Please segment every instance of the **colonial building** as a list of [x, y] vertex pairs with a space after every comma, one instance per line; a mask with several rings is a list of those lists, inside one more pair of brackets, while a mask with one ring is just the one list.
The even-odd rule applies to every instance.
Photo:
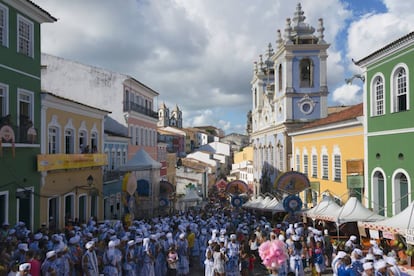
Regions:
[[39, 212], [41, 221], [57, 229], [63, 229], [67, 222], [76, 220], [80, 223], [86, 223], [92, 217], [103, 220], [103, 187], [102, 182], [103, 168], [107, 163], [106, 156], [103, 152], [103, 127], [104, 117], [110, 112], [102, 110], [48, 93], [42, 92], [42, 132], [41, 154], [37, 158], [37, 167], [42, 176], [40, 192], [40, 207]]
[[382, 215], [391, 216], [397, 214], [409, 205], [413, 199], [413, 184], [411, 180], [414, 175], [413, 161], [414, 149], [410, 144], [414, 139], [413, 115], [413, 98], [412, 93], [414, 85], [413, 71], [414, 63], [414, 32], [411, 32], [356, 62], [364, 71], [364, 75], [359, 77], [365, 81], [365, 88], [364, 109], [366, 129], [365, 144], [365, 188], [368, 199], [366, 204]]
[[111, 111], [110, 117], [120, 124], [128, 128], [129, 132], [130, 142], [128, 146], [128, 160], [132, 158], [139, 149], [144, 149], [153, 159], [157, 159], [157, 132], [158, 113], [154, 110], [154, 98], [158, 96], [157, 92], [132, 77], [127, 75], [88, 65], [43, 53], [42, 56], [42, 88], [46, 91], [52, 91], [60, 96], [84, 103], [92, 103], [99, 108]]
[[301, 194], [303, 200], [308, 207], [312, 207], [321, 200], [324, 193], [331, 195], [339, 204], [346, 202], [351, 194], [360, 199], [364, 199], [363, 180], [364, 147], [363, 138], [364, 129], [363, 122], [363, 104], [361, 103], [338, 112], [330, 113], [328, 117], [317, 120], [308, 124], [301, 128], [289, 133], [292, 139], [293, 157], [293, 167], [295, 171], [301, 172], [308, 176], [311, 183], [311, 189], [306, 190]]
[[24, 222], [29, 229], [36, 229], [39, 225], [39, 211], [41, 179], [36, 167], [36, 158], [40, 151], [41, 134], [40, 129], [41, 124], [40, 113], [41, 106], [40, 93], [41, 80], [40, 65], [41, 39], [41, 23], [51, 23], [57, 21], [54, 17], [31, 1], [11, 0], [0, 0], [0, 134], [0, 222], [8, 222], [12, 225], [18, 221]]
[[293, 19], [287, 18], [284, 34], [279, 30], [274, 50], [270, 43], [264, 58], [260, 54], [259, 61], [255, 63], [252, 82], [252, 110], [251, 143], [254, 149], [254, 176], [256, 184], [261, 186], [258, 190], [262, 192], [271, 192], [273, 182], [277, 175], [282, 172], [293, 169], [290, 159], [292, 154], [291, 149], [291, 139], [287, 134], [309, 122], [327, 116], [327, 99], [328, 95], [327, 78], [327, 51], [329, 44], [324, 41], [324, 31], [323, 22], [320, 18], [316, 35], [315, 28], [305, 23], [305, 17], [300, 4], [298, 3]]

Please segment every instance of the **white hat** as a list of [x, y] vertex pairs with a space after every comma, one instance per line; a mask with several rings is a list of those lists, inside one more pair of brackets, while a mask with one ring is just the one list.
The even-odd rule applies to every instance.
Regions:
[[367, 253], [364, 259], [366, 261], [373, 261], [374, 259], [374, 255], [372, 253], [368, 253], [368, 255]]
[[366, 270], [374, 268], [373, 267], [373, 263], [371, 262], [367, 262], [363, 264], [363, 269]]
[[361, 249], [357, 248], [355, 248], [352, 252], [357, 255], [359, 256], [363, 256], [363, 253]]
[[291, 239], [294, 241], [299, 241], [300, 239], [301, 238], [297, 235], [292, 235]]
[[374, 266], [375, 266], [375, 270], [378, 270], [386, 267], [387, 265], [386, 261], [381, 259], [377, 261]]
[[56, 256], [56, 253], [53, 249], [52, 251], [48, 251], [46, 254], [46, 259], [48, 259], [54, 256]]
[[351, 241], [356, 241], [357, 239], [358, 238], [354, 235], [351, 235], [350, 238]]
[[230, 237], [231, 240], [234, 240], [238, 237], [234, 234], [231, 234]]
[[116, 245], [115, 241], [114, 240], [110, 240], [108, 243], [108, 247], [111, 248], [115, 247]]
[[337, 256], [339, 258], [343, 258], [347, 255], [346, 252], [342, 251], [338, 251]]
[[36, 240], [40, 240], [42, 238], [43, 234], [39, 232], [40, 233], [36, 233], [34, 236], [35, 241]]
[[373, 255], [378, 255], [382, 256], [383, 255], [383, 251], [379, 248], [373, 248]]
[[281, 234], [279, 234], [278, 239], [281, 241], [285, 241], [285, 237]]
[[135, 245], [135, 241], [133, 240], [129, 240], [127, 244], [129, 245], [127, 246], [130, 246]]
[[90, 249], [93, 245], [94, 247], [94, 241], [90, 241], [86, 243], [85, 248], [88, 249]]
[[18, 246], [18, 248], [19, 250], [28, 251], [28, 244], [26, 243], [20, 243]]
[[19, 271], [30, 270], [31, 268], [31, 264], [29, 263], [24, 263], [20, 265], [19, 266]]
[[180, 239], [184, 239], [185, 237], [185, 233], [181, 233], [179, 236]]
[[77, 235], [69, 239], [69, 243], [72, 244], [77, 244], [80, 240], [80, 236]]
[[390, 265], [396, 265], [397, 263], [395, 258], [390, 256], [389, 256], [385, 258], [386, 263], [388, 263]]

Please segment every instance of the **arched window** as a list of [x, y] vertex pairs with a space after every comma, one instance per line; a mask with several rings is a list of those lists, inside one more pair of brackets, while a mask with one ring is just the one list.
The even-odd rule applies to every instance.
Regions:
[[382, 77], [381, 76], [377, 76], [374, 80], [373, 85], [373, 90], [371, 102], [372, 102], [372, 110], [371, 114], [374, 116], [382, 115], [385, 113], [384, 110], [384, 82]]
[[304, 149], [303, 150], [303, 173], [308, 176], [309, 174], [309, 158], [308, 153], [306, 148]]
[[60, 126], [56, 115], [53, 115], [51, 121], [48, 125], [48, 154], [55, 154], [60, 153]]
[[312, 60], [308, 58], [305, 58], [301, 60], [300, 65], [300, 87], [313, 87], [313, 64]]
[[408, 84], [409, 86], [408, 77], [408, 67], [404, 64], [400, 64], [393, 70], [392, 79], [392, 98], [391, 96], [392, 104], [392, 112], [398, 112], [405, 111], [409, 109], [409, 95], [407, 92], [409, 89]]
[[311, 163], [312, 161], [312, 176], [313, 178], [317, 178], [318, 174], [317, 172], [318, 170], [318, 162], [317, 157], [318, 159], [316, 148], [312, 148], [312, 155], [311, 159], [312, 157]]

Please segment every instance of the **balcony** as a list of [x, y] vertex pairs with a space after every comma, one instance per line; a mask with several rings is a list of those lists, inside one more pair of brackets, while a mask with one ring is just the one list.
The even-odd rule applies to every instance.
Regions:
[[132, 111], [149, 116], [150, 117], [158, 119], [158, 113], [152, 110], [153, 109], [145, 108], [145, 107], [133, 102], [129, 101], [125, 101], [124, 103], [123, 101], [123, 112], [130, 112]]
[[75, 169], [89, 167], [93, 167], [106, 166], [108, 163], [106, 154], [45, 154], [37, 156], [37, 170], [41, 172], [42, 171], [48, 171], [64, 169]]
[[39, 140], [38, 131], [36, 128], [32, 127], [32, 124], [27, 124], [19, 126], [13, 125], [8, 121], [3, 119], [7, 118], [5, 117], [0, 118], [0, 135], [1, 143], [27, 144], [39, 144]]

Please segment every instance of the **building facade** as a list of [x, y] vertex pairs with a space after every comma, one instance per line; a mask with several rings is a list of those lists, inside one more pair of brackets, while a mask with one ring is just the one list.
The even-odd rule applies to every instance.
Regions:
[[[157, 132], [158, 113], [154, 110], [154, 99], [158, 96], [157, 92], [132, 77], [127, 75], [88, 65], [43, 53], [42, 56], [42, 88], [46, 91], [52, 91], [60, 96], [80, 102], [89, 103], [93, 103], [98, 108], [111, 111], [110, 118], [122, 125], [128, 128], [128, 134], [130, 141], [128, 148], [128, 160], [132, 158], [137, 151], [142, 148], [156, 160], [157, 148]], [[89, 91], [85, 94], [81, 91]]]
[[80, 224], [86, 223], [91, 217], [99, 220], [103, 220], [103, 169], [107, 164], [107, 156], [103, 153], [104, 125], [104, 118], [109, 112], [79, 103], [48, 93], [42, 92], [42, 130], [41, 153], [37, 157], [37, 169], [41, 173], [40, 204], [40, 218], [42, 223], [46, 223], [50, 228], [63, 229], [67, 223], [76, 221]]
[[382, 215], [391, 216], [397, 214], [410, 204], [413, 198], [413, 184], [411, 179], [414, 174], [413, 162], [414, 150], [409, 144], [414, 138], [413, 118], [414, 120], [413, 105], [414, 96], [410, 96], [414, 85], [414, 79], [412, 75], [414, 64], [414, 31], [383, 47], [379, 50], [356, 62], [364, 71], [365, 90], [364, 107], [366, 129], [365, 144], [365, 157], [367, 161], [365, 165], [365, 187], [368, 196], [367, 205]]
[[311, 188], [301, 193], [302, 198], [307, 207], [312, 207], [322, 200], [323, 193], [331, 195], [339, 204], [346, 202], [351, 194], [360, 199], [364, 198], [363, 172], [364, 148], [363, 104], [362, 103], [338, 112], [330, 114], [328, 117], [315, 121], [289, 134], [292, 138], [293, 164], [293, 169], [307, 175], [311, 183]]
[[278, 30], [277, 44], [275, 51], [270, 44], [264, 57], [260, 56], [254, 67], [253, 78], [251, 82], [252, 87], [251, 138], [251, 144], [254, 149], [254, 175], [256, 186], [254, 193], [270, 192], [274, 181], [278, 174], [292, 169], [291, 159], [291, 140], [287, 133], [302, 126], [306, 123], [327, 116], [327, 98], [328, 94], [327, 79], [327, 51], [329, 44], [324, 41], [324, 26], [321, 18], [315, 35], [315, 28], [305, 23], [305, 15], [298, 3], [293, 19], [287, 18], [284, 35]]
[[254, 189], [253, 165], [253, 147], [249, 146], [244, 148], [240, 151], [234, 153], [232, 168], [230, 175], [235, 176], [235, 180], [241, 180], [245, 182], [248, 186], [251, 191], [255, 190]]
[[0, 221], [13, 224], [19, 221], [25, 222], [26, 226], [32, 230], [39, 226], [39, 213], [34, 211], [39, 209], [40, 199], [40, 176], [36, 168], [36, 157], [40, 152], [40, 145], [41, 137], [40, 128], [41, 124], [40, 113], [41, 102], [40, 97], [41, 77], [40, 68], [41, 34], [41, 23], [51, 23], [57, 21], [49, 13], [30, 1], [0, 0], [0, 134]]

